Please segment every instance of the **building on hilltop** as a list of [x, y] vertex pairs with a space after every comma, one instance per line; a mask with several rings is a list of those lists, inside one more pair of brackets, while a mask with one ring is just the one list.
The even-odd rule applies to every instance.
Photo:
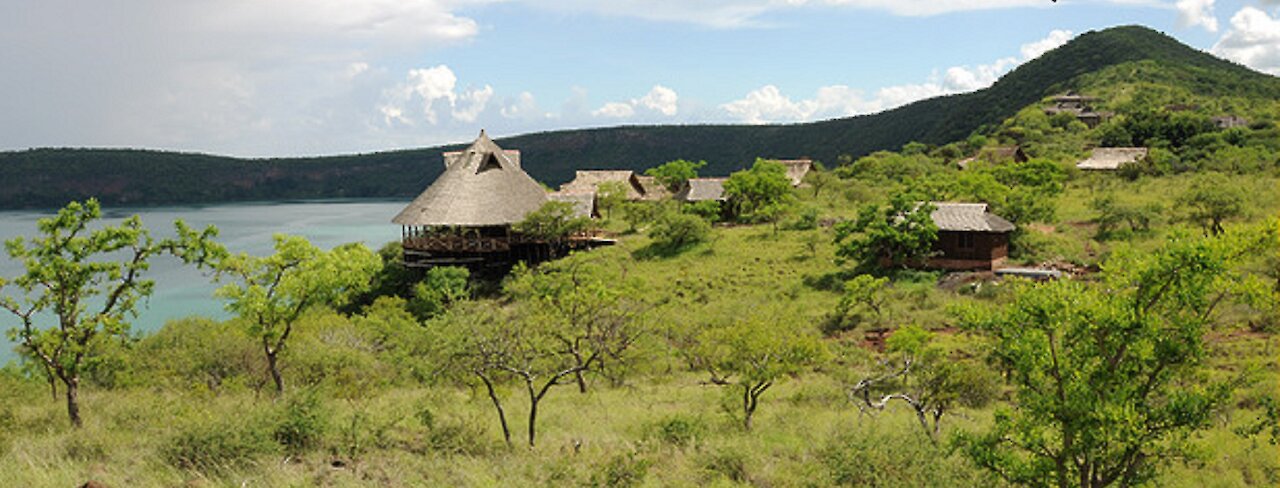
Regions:
[[990, 212], [987, 203], [975, 203], [931, 202], [936, 208], [931, 214], [931, 219], [938, 228], [937, 239], [934, 244], [934, 255], [927, 260], [927, 267], [955, 270], [992, 270], [1003, 265], [1008, 255], [1009, 234], [1016, 229], [1014, 224]]
[[1134, 163], [1147, 157], [1149, 149], [1144, 147], [1120, 147], [1116, 148], [1096, 148], [1092, 150], [1090, 157], [1077, 163], [1076, 167], [1082, 170], [1103, 171], [1114, 171], [1125, 165]]
[[518, 261], [537, 262], [553, 258], [570, 250], [612, 243], [591, 235], [571, 236], [563, 241], [552, 242], [518, 233], [511, 227], [551, 199], [541, 185], [520, 168], [518, 151], [504, 151], [482, 132], [467, 150], [445, 154], [444, 172], [391, 221], [402, 226], [402, 242], [406, 265], [417, 267], [460, 265], [471, 267], [508, 266]]
[[1095, 111], [1091, 104], [1101, 100], [1100, 98], [1080, 95], [1070, 92], [1050, 98], [1052, 105], [1043, 109], [1047, 115], [1054, 115], [1060, 113], [1070, 113], [1077, 119], [1091, 128], [1096, 127], [1112, 117], [1115, 113]]

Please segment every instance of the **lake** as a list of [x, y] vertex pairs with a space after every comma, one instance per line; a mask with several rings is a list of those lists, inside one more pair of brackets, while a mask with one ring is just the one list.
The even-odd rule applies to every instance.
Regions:
[[[305, 236], [316, 245], [327, 249], [348, 242], [363, 242], [374, 250], [386, 243], [400, 239], [400, 228], [389, 221], [409, 202], [380, 200], [342, 200], [338, 201], [319, 201], [233, 204], [183, 207], [103, 208], [103, 223], [115, 224], [132, 215], [139, 215], [144, 225], [156, 237], [173, 235], [172, 221], [179, 219], [196, 228], [214, 225], [221, 231], [218, 240], [232, 252], [265, 255], [272, 253], [273, 235], [279, 233]], [[220, 302], [212, 297], [215, 287], [207, 273], [185, 265], [175, 258], [160, 257], [153, 260], [151, 269], [146, 276], [156, 282], [154, 294], [139, 307], [139, 315], [131, 327], [134, 332], [155, 330], [171, 319], [195, 315], [221, 319], [228, 317]], [[53, 215], [54, 210], [0, 212], [0, 240], [6, 241], [16, 236], [35, 236], [37, 219]], [[21, 264], [8, 258], [8, 254], [0, 251], [0, 276], [10, 279], [24, 272]], [[0, 333], [0, 365], [16, 357], [8, 337]], [[6, 310], [0, 317], [0, 330], [7, 331], [18, 323]]]

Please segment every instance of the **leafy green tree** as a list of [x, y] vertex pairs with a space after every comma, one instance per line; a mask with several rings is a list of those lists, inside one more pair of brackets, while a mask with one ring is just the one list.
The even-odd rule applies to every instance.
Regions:
[[934, 206], [930, 204], [919, 204], [908, 194], [900, 194], [893, 197], [887, 206], [869, 205], [861, 209], [857, 220], [838, 223], [836, 229], [837, 257], [856, 261], [863, 267], [873, 267], [882, 257], [895, 266], [918, 262], [928, 257], [937, 238], [937, 227], [931, 216]]
[[1241, 188], [1225, 176], [1217, 173], [1207, 173], [1196, 177], [1189, 189], [1178, 198], [1178, 205], [1185, 209], [1187, 220], [1198, 225], [1208, 234], [1217, 235], [1224, 232], [1223, 223], [1227, 220], [1241, 216], [1244, 212], [1245, 196]]
[[998, 392], [997, 386], [998, 378], [983, 365], [954, 358], [933, 342], [931, 333], [918, 326], [913, 325], [897, 329], [886, 342], [888, 354], [880, 363], [875, 374], [859, 380], [850, 390], [851, 398], [855, 398], [860, 409], [883, 410], [891, 401], [898, 401], [908, 406], [915, 414], [922, 430], [933, 443], [937, 443], [942, 417], [957, 408], [982, 408], [994, 399]]
[[961, 323], [991, 337], [991, 353], [1014, 387], [1014, 409], [999, 409], [989, 429], [957, 438], [963, 451], [976, 464], [1017, 485], [1075, 487], [1133, 486], [1151, 480], [1161, 460], [1180, 455], [1183, 437], [1207, 426], [1215, 409], [1229, 399], [1228, 384], [1206, 382], [1197, 372], [1205, 354], [1203, 335], [1213, 321], [1214, 308], [1224, 302], [1231, 287], [1223, 286], [1237, 259], [1277, 245], [1274, 233], [1262, 238], [1176, 239], [1153, 253], [1117, 252], [1105, 265], [1101, 283], [1096, 285], [1070, 280], [1021, 285], [1010, 304], [994, 311], [969, 310]]
[[889, 287], [889, 278], [879, 278], [865, 274], [861, 274], [844, 283], [844, 291], [831, 318], [831, 325], [827, 331], [833, 332], [850, 330], [864, 323], [880, 324], [886, 317], [887, 313], [886, 306], [888, 299], [887, 291]]
[[661, 217], [655, 225], [650, 229], [649, 234], [656, 249], [664, 252], [673, 253], [694, 244], [706, 241], [711, 232], [711, 226], [706, 220], [698, 216], [680, 212], [669, 212]]
[[732, 173], [724, 184], [724, 195], [734, 215], [742, 219], [775, 222], [787, 206], [794, 203], [795, 197], [790, 180], [787, 176], [785, 167], [777, 162], [761, 159], [757, 159], [751, 169]]
[[819, 162], [814, 161], [814, 168], [805, 175], [804, 182], [808, 184], [813, 190], [813, 197], [817, 198], [824, 189], [830, 188], [836, 184], [839, 179], [833, 172], [828, 170]]
[[562, 240], [573, 234], [591, 229], [595, 225], [590, 218], [577, 215], [573, 204], [569, 202], [553, 201], [547, 201], [542, 207], [526, 215], [524, 219], [513, 226], [514, 230], [523, 234], [551, 241]]
[[519, 317], [524, 324], [546, 331], [559, 342], [561, 350], [577, 368], [573, 374], [580, 392], [587, 393], [586, 373], [594, 371], [608, 377], [619, 385], [628, 366], [627, 352], [640, 336], [641, 331], [635, 318], [640, 305], [629, 298], [627, 286], [594, 265], [580, 261], [568, 261], [540, 267], [535, 270], [518, 268], [504, 286], [506, 294], [519, 304]]
[[38, 219], [37, 227], [42, 237], [28, 238], [18, 237], [5, 242], [8, 256], [24, 265], [25, 273], [10, 280], [0, 279], [0, 289], [12, 284], [18, 296], [0, 296], [0, 307], [10, 312], [20, 323], [9, 331], [10, 338], [20, 344], [20, 352], [42, 366], [56, 395], [55, 379], [64, 385], [69, 420], [76, 427], [82, 426], [78, 393], [86, 363], [93, 361], [96, 354], [95, 343], [102, 338], [126, 336], [139, 301], [151, 295], [155, 282], [144, 277], [154, 256], [168, 254], [201, 266], [218, 260], [226, 251], [213, 240], [218, 231], [212, 226], [197, 232], [180, 221], [175, 221], [176, 237], [155, 240], [136, 215], [117, 225], [91, 229], [92, 224], [101, 217], [101, 208], [96, 200], [73, 202], [58, 211], [54, 217]]
[[274, 238], [275, 255], [257, 257], [241, 254], [226, 258], [219, 266], [219, 280], [232, 280], [215, 291], [217, 296], [226, 300], [226, 309], [242, 319], [250, 335], [260, 342], [267, 361], [268, 371], [278, 394], [284, 394], [284, 382], [279, 365], [279, 358], [298, 320], [306, 310], [314, 306], [340, 306], [351, 297], [366, 290], [381, 264], [380, 258], [362, 244], [348, 244], [326, 251], [320, 250], [302, 237], [277, 234]]
[[465, 267], [445, 266], [430, 268], [422, 281], [416, 284], [413, 289], [413, 297], [408, 303], [408, 307], [411, 313], [420, 320], [427, 320], [442, 313], [451, 305], [470, 297], [469, 281], [470, 277], [469, 271]]
[[655, 218], [660, 214], [661, 206], [651, 202], [635, 201], [633, 202], [624, 202], [621, 208], [623, 213], [623, 219], [628, 225], [628, 232], [636, 232], [640, 229], [642, 225], [654, 222]]
[[778, 381], [787, 376], [799, 373], [806, 367], [816, 364], [828, 355], [822, 342], [814, 333], [793, 317], [772, 316], [768, 314], [750, 313], [738, 322], [707, 328], [697, 336], [691, 359], [709, 372], [713, 384], [732, 387], [739, 392], [743, 429], [751, 430], [753, 417], [758, 408], [760, 397]]
[[612, 211], [620, 207], [623, 203], [627, 201], [628, 192], [627, 185], [622, 182], [616, 181], [606, 181], [597, 186], [596, 191], [596, 204], [600, 210], [604, 211], [606, 218], [612, 218]]
[[646, 175], [654, 177], [671, 191], [675, 191], [687, 180], [698, 177], [698, 170], [707, 165], [705, 161], [694, 162], [681, 159], [677, 159], [649, 169], [645, 171]]

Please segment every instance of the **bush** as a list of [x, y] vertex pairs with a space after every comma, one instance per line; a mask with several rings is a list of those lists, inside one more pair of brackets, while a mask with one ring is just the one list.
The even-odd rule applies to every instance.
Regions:
[[652, 462], [638, 456], [633, 451], [612, 456], [591, 479], [593, 486], [621, 487], [637, 486], [642, 483]]
[[161, 456], [169, 464], [179, 468], [203, 471], [215, 471], [245, 465], [260, 456], [278, 451], [278, 445], [272, 440], [268, 430], [253, 422], [240, 419], [205, 419], [188, 425], [161, 447]]
[[314, 390], [307, 390], [295, 394], [290, 397], [278, 415], [272, 434], [273, 439], [292, 453], [298, 453], [318, 445], [328, 427], [329, 419], [320, 398]]
[[933, 446], [922, 434], [912, 430], [905, 430], [900, 432], [880, 433], [872, 429], [858, 429], [837, 435], [820, 452], [820, 458], [827, 469], [832, 484], [843, 486], [991, 486], [993, 481], [984, 478], [961, 459], [948, 454], [945, 448]]
[[653, 437], [664, 443], [680, 447], [689, 446], [705, 435], [707, 431], [707, 426], [701, 418], [682, 415], [674, 415], [659, 421], [653, 427]]
[[741, 452], [733, 449], [725, 449], [708, 455], [703, 464], [705, 470], [714, 477], [724, 477], [738, 483], [745, 483], [750, 479], [747, 470], [747, 456]]
[[433, 451], [444, 453], [475, 456], [482, 455], [492, 450], [493, 444], [484, 440], [492, 437], [479, 421], [465, 418], [463, 419], [448, 419], [434, 421], [427, 435], [427, 443]]
[[675, 251], [690, 245], [705, 241], [710, 235], [710, 226], [706, 220], [694, 215], [678, 213], [672, 213], [663, 217], [649, 232], [655, 246], [665, 250]]

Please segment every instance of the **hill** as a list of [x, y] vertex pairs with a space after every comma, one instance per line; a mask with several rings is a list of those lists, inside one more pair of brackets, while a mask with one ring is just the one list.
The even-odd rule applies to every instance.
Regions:
[[[1085, 33], [1063, 46], [1017, 68], [988, 88], [970, 93], [928, 99], [876, 114], [793, 125], [632, 126], [529, 134], [498, 140], [500, 145], [521, 150], [531, 175], [554, 186], [571, 178], [575, 168], [642, 169], [676, 158], [707, 160], [706, 174], [728, 174], [760, 156], [792, 157], [805, 156], [832, 162], [841, 154], [860, 156], [879, 150], [895, 149], [912, 140], [941, 145], [988, 129], [1048, 95], [1077, 87], [1088, 76], [1134, 63], [1155, 64], [1166, 76], [1161, 79], [1195, 95], [1280, 99], [1280, 80], [1183, 45], [1173, 38], [1144, 27], [1128, 26]], [[410, 197], [420, 191], [441, 171], [440, 154], [451, 146], [380, 153], [309, 158], [241, 159], [198, 154], [135, 150], [81, 149], [45, 149], [0, 153], [0, 208], [55, 207], [67, 201], [96, 196], [106, 204], [142, 205], [280, 199], [383, 197]], [[1151, 71], [1133, 70], [1133, 77]]]

